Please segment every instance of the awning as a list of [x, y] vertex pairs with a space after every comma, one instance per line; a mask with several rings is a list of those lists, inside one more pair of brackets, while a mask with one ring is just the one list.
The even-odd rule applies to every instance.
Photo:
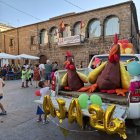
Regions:
[[14, 55], [9, 54], [5, 53], [0, 53], [0, 59], [16, 59], [18, 58]]
[[21, 54], [16, 56], [18, 60], [19, 59], [25, 59], [36, 60], [41, 59], [39, 57], [25, 54]]

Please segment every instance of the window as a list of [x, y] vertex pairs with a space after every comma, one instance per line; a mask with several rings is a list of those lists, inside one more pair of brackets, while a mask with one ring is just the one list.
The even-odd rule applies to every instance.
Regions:
[[88, 30], [89, 36], [89, 38], [95, 37], [99, 37], [101, 34], [101, 30], [100, 21], [98, 20], [92, 20], [89, 24]]
[[65, 30], [63, 32], [63, 37], [67, 37], [71, 36], [70, 26], [69, 25], [65, 25]]
[[81, 31], [81, 22], [77, 22], [74, 26], [74, 35], [80, 35]]
[[43, 28], [40, 32], [40, 44], [44, 44], [48, 43], [48, 38], [47, 31], [44, 29]]
[[114, 35], [115, 33], [119, 34], [119, 21], [118, 17], [112, 17], [108, 18], [105, 22], [105, 35]]
[[36, 37], [35, 36], [31, 36], [31, 45], [35, 45], [36, 43]]
[[54, 27], [52, 29], [51, 27], [50, 34], [50, 42], [53, 43], [57, 43], [58, 42], [59, 34], [58, 28]]
[[9, 44], [9, 46], [12, 46], [10, 47], [14, 46], [14, 40], [15, 39], [11, 38]]

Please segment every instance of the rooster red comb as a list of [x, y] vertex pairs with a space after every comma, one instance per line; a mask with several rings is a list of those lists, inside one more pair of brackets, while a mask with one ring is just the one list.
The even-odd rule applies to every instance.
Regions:
[[72, 55], [70, 51], [67, 51], [66, 53], [67, 57], [72, 57]]
[[114, 44], [117, 44], [118, 42], [118, 35], [116, 33], [114, 36]]

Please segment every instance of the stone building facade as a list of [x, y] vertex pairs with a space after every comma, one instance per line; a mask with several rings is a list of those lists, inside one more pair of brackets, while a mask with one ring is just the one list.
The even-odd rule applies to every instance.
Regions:
[[40, 57], [40, 62], [45, 62], [47, 58], [53, 61], [57, 61], [60, 67], [63, 68], [63, 65], [66, 58], [66, 51], [71, 51], [74, 57], [76, 66], [79, 67], [81, 64], [83, 67], [87, 67], [91, 57], [96, 54], [108, 53], [109, 50], [113, 42], [114, 33], [118, 33], [120, 39], [129, 39], [133, 44], [135, 48], [135, 53], [139, 53], [140, 50], [139, 45], [139, 31], [137, 18], [137, 14], [135, 5], [132, 0], [127, 2], [121, 3], [113, 5], [106, 7], [96, 9], [79, 13], [71, 13], [52, 18], [46, 21], [41, 22], [17, 28], [7, 31], [0, 33], [0, 49], [4, 52], [17, 55], [23, 53], [38, 56]]

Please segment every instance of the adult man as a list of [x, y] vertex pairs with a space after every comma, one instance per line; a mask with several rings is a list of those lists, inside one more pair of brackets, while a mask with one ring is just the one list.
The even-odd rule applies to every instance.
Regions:
[[45, 80], [47, 80], [48, 84], [49, 85], [50, 85], [51, 77], [52, 70], [52, 66], [49, 59], [48, 61], [47, 59], [45, 66]]

